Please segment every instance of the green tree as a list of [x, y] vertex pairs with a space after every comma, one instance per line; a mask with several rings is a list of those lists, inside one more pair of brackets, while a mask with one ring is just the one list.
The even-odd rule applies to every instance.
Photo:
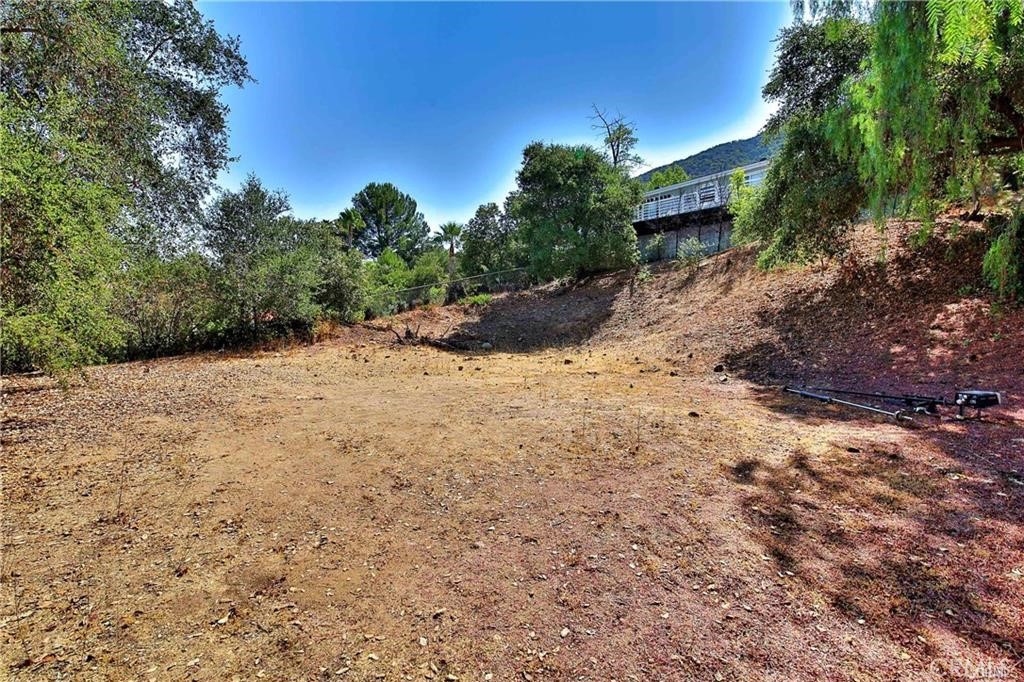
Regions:
[[237, 191], [224, 191], [212, 204], [208, 213], [205, 228], [205, 246], [210, 250], [218, 264], [225, 268], [246, 267], [256, 255], [284, 245], [289, 231], [282, 220], [291, 210], [289, 199], [283, 192], [266, 189], [255, 175], [250, 174]]
[[1024, 153], [1024, 10], [1019, 0], [985, 0], [975, 3], [958, 3], [930, 0], [926, 3], [885, 3], [879, 7], [875, 33], [864, 76], [850, 84], [849, 108], [834, 111], [834, 127], [842, 148], [859, 160], [861, 174], [869, 183], [872, 205], [880, 218], [895, 203], [897, 209], [930, 219], [940, 194], [964, 195], [960, 187], [966, 184], [968, 194], [976, 193], [980, 170], [994, 157]]
[[[945, 200], [975, 200], [975, 211], [996, 167], [1018, 168], [1024, 149], [1024, 5], [1018, 0], [982, 0], [970, 3], [930, 0], [923, 3], [883, 3], [878, 7], [873, 40], [863, 76], [851, 81], [845, 105], [832, 111], [832, 137], [838, 148], [857, 161], [876, 218], [881, 222], [890, 211], [922, 218], [921, 239], [929, 234], [933, 217]], [[1006, 248], [1007, 238], [994, 231], [992, 247], [1009, 259], [1020, 251]], [[1024, 262], [1006, 263], [1005, 272], [1024, 273]], [[1002, 223], [1004, 230], [1017, 223], [1013, 220]]]
[[219, 92], [226, 84], [243, 85], [249, 76], [236, 39], [221, 37], [190, 2], [128, 2], [56, 2], [25, 0], [0, 5], [0, 110], [3, 157], [0, 172], [0, 245], [3, 249], [0, 279], [4, 292], [2, 345], [7, 369], [35, 366], [55, 374], [103, 358], [123, 344], [126, 329], [112, 310], [115, 286], [128, 248], [153, 252], [180, 242], [179, 226], [191, 221], [217, 172], [227, 164], [226, 109], [219, 101]]
[[454, 278], [456, 266], [456, 250], [461, 244], [463, 232], [463, 226], [457, 222], [452, 221], [444, 223], [440, 226], [437, 238], [438, 243], [448, 248], [448, 272], [449, 278]]
[[847, 16], [825, 18], [818, 22], [810, 23], [801, 22], [781, 30], [776, 40], [777, 46], [775, 60], [762, 94], [766, 102], [775, 104], [777, 108], [765, 125], [767, 135], [777, 135], [783, 131], [786, 123], [794, 119], [818, 118], [835, 108], [844, 92], [847, 79], [860, 72], [860, 65], [871, 49], [871, 25]]
[[101, 361], [122, 342], [124, 328], [111, 309], [123, 249], [108, 229], [118, 218], [125, 198], [117, 186], [105, 181], [110, 161], [107, 150], [66, 132], [65, 120], [74, 118], [77, 107], [72, 98], [52, 98], [45, 112], [30, 112], [3, 94], [0, 103], [0, 231], [0, 287], [2, 291], [0, 341], [4, 372], [36, 368], [64, 377], [77, 366]]
[[479, 206], [473, 216], [464, 226], [462, 240], [461, 266], [464, 273], [470, 275], [494, 272], [520, 267], [526, 264], [526, 255], [514, 220], [507, 211], [503, 212], [496, 203], [488, 203]]
[[[314, 284], [313, 300], [322, 313], [338, 321], [351, 321], [359, 317], [363, 311], [365, 278], [364, 257], [362, 253], [348, 244], [350, 235], [337, 220], [301, 220], [286, 214], [277, 219], [280, 249], [285, 251], [304, 250], [314, 255], [318, 274]], [[341, 222], [353, 218], [343, 210]], [[352, 225], [357, 227], [360, 218], [356, 215]]]
[[649, 191], [681, 183], [689, 179], [689, 176], [681, 166], [674, 164], [663, 169], [653, 172], [648, 181], [644, 185], [644, 190]]
[[353, 248], [366, 226], [361, 216], [355, 208], [350, 207], [343, 210], [336, 221], [339, 235], [343, 237], [348, 248]]
[[758, 188], [745, 187], [742, 176], [733, 178], [729, 207], [735, 218], [733, 237], [735, 243], [759, 242], [761, 249], [758, 261], [762, 268], [835, 256], [845, 250], [847, 231], [860, 214], [866, 195], [855, 161], [833, 147], [828, 119], [843, 100], [848, 81], [859, 75], [861, 63], [870, 49], [871, 29], [866, 24], [844, 16], [782, 29], [777, 43], [776, 60], [763, 91], [764, 98], [779, 107], [766, 126], [768, 134], [782, 138], [782, 145]]
[[534, 275], [547, 279], [631, 266], [637, 262], [636, 235], [631, 222], [632, 214], [642, 195], [639, 183], [626, 176], [622, 169], [613, 167], [601, 152], [587, 145], [571, 146], [534, 142], [524, 149], [522, 166], [517, 175], [518, 189], [509, 200], [511, 212], [522, 227], [523, 238], [529, 249], [529, 266]]
[[211, 206], [205, 224], [205, 246], [211, 253], [218, 268], [218, 288], [226, 334], [249, 338], [261, 335], [265, 330], [311, 323], [319, 310], [313, 295], [320, 288], [318, 256], [323, 233], [316, 221], [298, 221], [287, 216], [290, 207], [287, 195], [265, 189], [255, 176], [250, 175], [238, 191], [222, 193]]
[[786, 138], [760, 186], [753, 188], [745, 186], [742, 170], [733, 175], [730, 196], [730, 210], [734, 216], [733, 241], [738, 244], [757, 242], [762, 246], [758, 261], [759, 265], [766, 268], [792, 262], [806, 262], [819, 257], [829, 258], [842, 254], [847, 246], [847, 233], [860, 212], [866, 196], [855, 167], [834, 152], [820, 119], [801, 117], [787, 122], [784, 127]]
[[364, 228], [356, 238], [356, 245], [368, 256], [376, 259], [386, 248], [394, 251], [410, 264], [429, 242], [429, 227], [417, 207], [416, 201], [390, 183], [370, 183], [353, 197], [352, 204], [364, 223]]
[[250, 78], [237, 38], [221, 36], [189, 0], [153, 1], [107, 0], [103, 2], [26, 0], [4, 4], [0, 16], [4, 67], [0, 83], [10, 102], [40, 116], [66, 95], [73, 95], [74, 114], [60, 122], [66, 132], [107, 151], [106, 172], [126, 191], [131, 219], [121, 223], [122, 236], [151, 248], [159, 239], [173, 241], [178, 236], [174, 227], [169, 235], [160, 228], [183, 224], [199, 213], [200, 205], [216, 175], [230, 160], [227, 138], [226, 106], [218, 98], [225, 85], [243, 86]]

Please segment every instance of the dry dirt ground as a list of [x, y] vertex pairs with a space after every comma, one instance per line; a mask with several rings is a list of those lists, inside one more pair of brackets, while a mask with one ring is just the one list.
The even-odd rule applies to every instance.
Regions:
[[[611, 277], [565, 291], [553, 288], [502, 297], [481, 311], [452, 307], [406, 315], [411, 326], [471, 348], [485, 339], [491, 349], [458, 350], [396, 345], [390, 333], [357, 328], [314, 346], [235, 355], [213, 354], [94, 368], [87, 383], [64, 392], [42, 377], [5, 379], [0, 644], [0, 675], [13, 679], [150, 680], [865, 680], [1022, 679], [1024, 643], [1024, 318], [1018, 310], [996, 315], [961, 282], [962, 261], [930, 271], [912, 254], [881, 271], [874, 265], [765, 274], [750, 270], [749, 255], [734, 251], [687, 275], [667, 269], [638, 284]], [[910, 426], [783, 396], [777, 384], [794, 378], [937, 390], [965, 380], [1002, 388], [1008, 403], [977, 423], [921, 418]]]

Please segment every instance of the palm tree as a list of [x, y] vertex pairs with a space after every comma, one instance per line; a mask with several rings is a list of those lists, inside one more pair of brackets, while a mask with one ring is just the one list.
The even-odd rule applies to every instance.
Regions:
[[353, 207], [342, 210], [337, 220], [342, 235], [346, 237], [347, 245], [350, 249], [353, 246], [354, 240], [365, 228], [365, 223], [359, 213]]
[[447, 246], [449, 253], [449, 278], [453, 277], [455, 270], [455, 261], [456, 249], [461, 243], [461, 237], [463, 230], [463, 225], [452, 221], [440, 225], [436, 240], [443, 246]]

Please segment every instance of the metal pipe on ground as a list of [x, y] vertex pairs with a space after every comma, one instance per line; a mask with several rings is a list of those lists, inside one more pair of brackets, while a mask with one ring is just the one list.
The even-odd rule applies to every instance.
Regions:
[[913, 421], [912, 417], [907, 416], [903, 410], [889, 411], [873, 406], [840, 399], [830, 396], [794, 388], [787, 386], [784, 391], [790, 393], [806, 398], [814, 399], [827, 404], [838, 404], [879, 414], [892, 418], [897, 421], [904, 420], [909, 421]]

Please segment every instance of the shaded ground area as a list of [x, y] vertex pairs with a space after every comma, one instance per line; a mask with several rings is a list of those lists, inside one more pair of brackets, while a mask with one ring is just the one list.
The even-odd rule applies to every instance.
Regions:
[[[915, 256], [859, 284], [840, 270], [762, 273], [749, 269], [749, 255], [734, 251], [708, 262], [693, 276], [665, 269], [630, 291], [628, 279], [605, 278], [574, 289], [511, 295], [482, 310], [451, 307], [412, 313], [394, 322], [494, 346], [490, 352], [396, 345], [391, 333], [360, 328], [312, 347], [231, 357], [201, 356], [93, 369], [89, 384], [64, 393], [38, 376], [5, 380], [0, 670], [13, 679], [706, 680], [933, 679], [1020, 678], [1024, 643], [1024, 459], [1019, 310], [997, 317], [952, 274], [924, 274]], [[780, 395], [773, 383], [806, 377], [891, 386], [946, 388], [964, 367], [1008, 393], [1009, 403], [985, 422], [928, 421], [909, 428]], [[867, 302], [896, 280], [918, 275], [932, 295], [894, 294], [885, 325]]]

